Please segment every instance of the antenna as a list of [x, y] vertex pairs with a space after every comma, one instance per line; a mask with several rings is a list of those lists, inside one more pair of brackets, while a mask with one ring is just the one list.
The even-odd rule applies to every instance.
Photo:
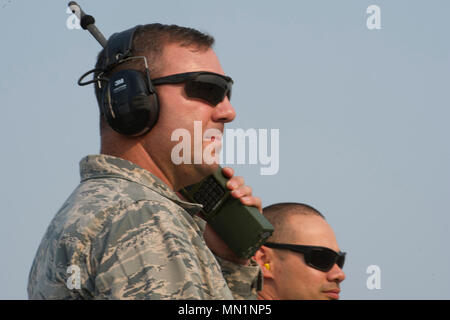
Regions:
[[69, 1], [68, 6], [72, 12], [73, 13], [75, 14], [80, 21], [80, 24], [83, 29], [88, 30], [91, 34], [100, 44], [105, 49], [107, 42], [106, 38], [103, 35], [98, 29], [95, 25], [95, 19], [91, 15], [87, 15], [75, 1]]

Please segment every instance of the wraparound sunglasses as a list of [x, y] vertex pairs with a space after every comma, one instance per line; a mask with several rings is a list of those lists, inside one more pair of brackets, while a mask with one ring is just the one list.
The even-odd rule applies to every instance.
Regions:
[[152, 79], [152, 83], [154, 86], [168, 84], [175, 84], [184, 83], [184, 89], [188, 97], [193, 98], [197, 98], [205, 101], [211, 105], [216, 106], [223, 101], [226, 95], [230, 100], [233, 81], [230, 77], [211, 72], [202, 71], [200, 72], [192, 72], [176, 74], [158, 78]]
[[344, 252], [336, 252], [330, 248], [318, 246], [301, 245], [278, 243], [273, 243], [269, 242], [264, 244], [264, 246], [275, 249], [280, 249], [291, 250], [291, 251], [304, 254], [305, 263], [310, 266], [321, 271], [327, 272], [332, 269], [335, 263], [342, 269], [344, 265], [346, 253]]

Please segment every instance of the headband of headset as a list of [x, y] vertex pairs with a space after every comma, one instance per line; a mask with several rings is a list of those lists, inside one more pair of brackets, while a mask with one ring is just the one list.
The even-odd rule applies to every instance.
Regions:
[[133, 42], [133, 38], [136, 31], [140, 26], [139, 25], [122, 32], [116, 33], [110, 36], [110, 37], [105, 48], [105, 59], [101, 69], [106, 70], [110, 70], [114, 66], [132, 55], [131, 49]]

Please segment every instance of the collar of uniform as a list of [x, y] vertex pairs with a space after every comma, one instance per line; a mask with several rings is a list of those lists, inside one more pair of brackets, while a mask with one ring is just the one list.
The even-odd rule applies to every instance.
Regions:
[[174, 191], [169, 188], [163, 181], [148, 171], [129, 161], [120, 158], [102, 154], [98, 155], [89, 155], [83, 158], [80, 162], [80, 170], [81, 182], [91, 179], [102, 178], [119, 178], [134, 182], [142, 185], [177, 203], [192, 215], [197, 213], [202, 209], [202, 205], [181, 200]]

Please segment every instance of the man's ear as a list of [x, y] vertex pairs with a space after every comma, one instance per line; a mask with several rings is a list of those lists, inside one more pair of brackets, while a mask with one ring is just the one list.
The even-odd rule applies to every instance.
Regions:
[[261, 246], [256, 252], [253, 257], [253, 258], [260, 266], [262, 270], [263, 276], [266, 279], [272, 278], [273, 280], [273, 274], [271, 256], [271, 249], [264, 246]]

